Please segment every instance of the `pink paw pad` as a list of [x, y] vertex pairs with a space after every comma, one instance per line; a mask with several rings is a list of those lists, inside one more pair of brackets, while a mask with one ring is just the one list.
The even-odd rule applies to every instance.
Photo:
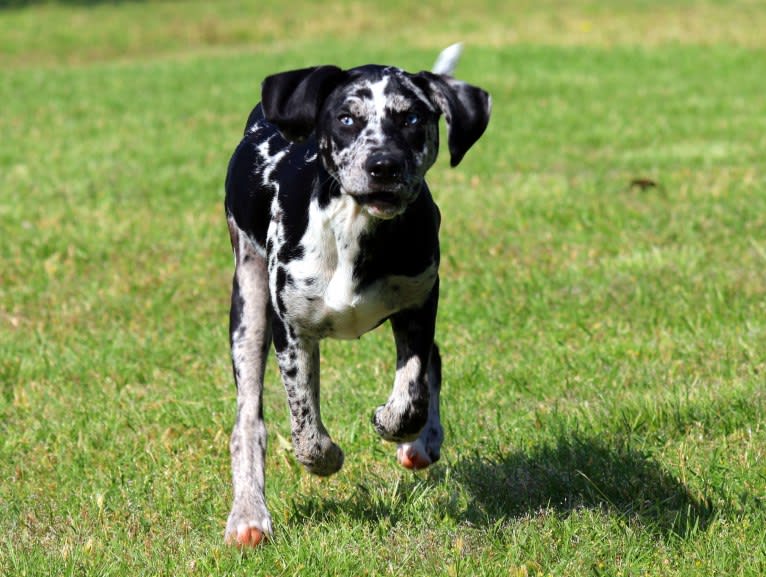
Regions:
[[242, 527], [238, 529], [236, 534], [229, 534], [226, 539], [227, 544], [234, 545], [242, 549], [256, 547], [266, 539], [266, 534], [256, 527]]
[[432, 461], [419, 441], [412, 443], [405, 443], [398, 446], [397, 453], [397, 461], [404, 467], [411, 470], [418, 470], [426, 468], [432, 464]]

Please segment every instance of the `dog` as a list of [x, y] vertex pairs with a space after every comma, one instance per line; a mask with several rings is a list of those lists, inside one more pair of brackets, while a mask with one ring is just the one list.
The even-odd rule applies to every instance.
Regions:
[[443, 435], [439, 414], [441, 359], [434, 338], [438, 299], [440, 213], [423, 178], [437, 158], [440, 116], [446, 119], [451, 166], [455, 167], [488, 126], [492, 100], [486, 91], [451, 77], [460, 50], [457, 44], [442, 53], [432, 71], [412, 74], [392, 66], [366, 65], [346, 70], [329, 64], [271, 75], [262, 82], [261, 100], [248, 117], [243, 139], [232, 156], [227, 171], [225, 207], [235, 263], [230, 312], [230, 340], [233, 371], [237, 389], [237, 415], [230, 442], [234, 501], [225, 531], [225, 541], [243, 547], [254, 546], [273, 533], [264, 495], [266, 432], [263, 418], [262, 397], [265, 363], [273, 342], [288, 401], [295, 458], [311, 473], [324, 476], [337, 472], [344, 462], [343, 452], [332, 440], [320, 417], [319, 342], [325, 338], [355, 339], [388, 320], [393, 330], [397, 360], [393, 391], [385, 404], [375, 409], [371, 423], [382, 438], [398, 444], [398, 463], [409, 469], [423, 469], [439, 459]]

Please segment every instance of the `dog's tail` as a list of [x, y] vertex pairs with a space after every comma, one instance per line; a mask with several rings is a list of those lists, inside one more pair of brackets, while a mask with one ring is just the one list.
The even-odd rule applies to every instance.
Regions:
[[455, 43], [442, 50], [432, 68], [432, 73], [444, 75], [453, 76], [461, 54], [463, 47], [462, 43]]

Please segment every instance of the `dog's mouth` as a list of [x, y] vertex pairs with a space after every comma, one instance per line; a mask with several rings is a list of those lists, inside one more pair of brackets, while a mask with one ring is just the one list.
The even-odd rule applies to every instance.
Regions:
[[373, 216], [380, 218], [387, 219], [395, 217], [403, 211], [407, 204], [404, 198], [399, 193], [383, 190], [354, 195], [355, 200]]

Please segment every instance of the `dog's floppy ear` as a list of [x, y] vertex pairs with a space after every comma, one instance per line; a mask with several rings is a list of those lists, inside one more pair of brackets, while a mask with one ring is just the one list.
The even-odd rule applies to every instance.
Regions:
[[267, 77], [262, 84], [262, 102], [265, 118], [276, 126], [286, 139], [295, 141], [305, 139], [314, 129], [317, 115], [322, 104], [331, 91], [345, 78], [345, 72], [335, 66], [319, 66], [281, 73]]
[[465, 154], [484, 132], [488, 124], [491, 110], [491, 97], [486, 91], [448, 76], [429, 72], [422, 72], [417, 75], [432, 100], [444, 115], [448, 130], [448, 145], [450, 153], [450, 162], [452, 167], [457, 166]]

